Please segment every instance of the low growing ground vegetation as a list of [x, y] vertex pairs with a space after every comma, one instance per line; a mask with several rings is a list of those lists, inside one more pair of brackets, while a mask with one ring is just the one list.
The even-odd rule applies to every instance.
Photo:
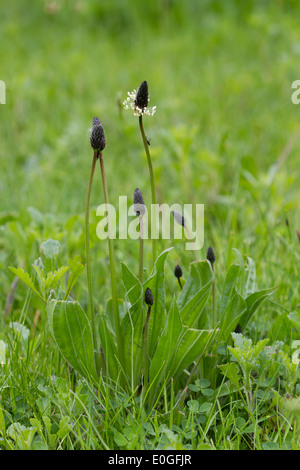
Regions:
[[[0, 449], [38, 450], [133, 450], [184, 449], [191, 450], [300, 449], [299, 355], [300, 340], [299, 253], [300, 242], [298, 160], [300, 131], [297, 106], [291, 102], [291, 83], [296, 80], [299, 49], [296, 1], [263, 3], [212, 0], [184, 2], [60, 1], [34, 3], [29, 12], [25, 1], [14, 0], [0, 7], [6, 46], [0, 53], [7, 95], [1, 113], [0, 161], [2, 166], [0, 220], [1, 267], [0, 330]], [[117, 218], [122, 216], [118, 197], [126, 196], [139, 233], [145, 229], [146, 213], [151, 204], [204, 204], [204, 247], [189, 251], [184, 248], [190, 233], [187, 220], [174, 211], [172, 222], [181, 226], [184, 239], [119, 239], [99, 239], [97, 206], [106, 202], [115, 205]], [[108, 214], [107, 231], [112, 230], [112, 220]]]

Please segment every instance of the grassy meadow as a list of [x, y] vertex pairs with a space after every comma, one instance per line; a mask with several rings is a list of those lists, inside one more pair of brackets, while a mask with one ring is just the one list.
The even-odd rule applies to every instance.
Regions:
[[[300, 337], [300, 239], [299, 200], [300, 105], [292, 104], [292, 81], [300, 79], [299, 3], [295, 0], [226, 0], [156, 0], [148, 3], [131, 0], [32, 0], [12, 0], [0, 4], [0, 79], [6, 84], [6, 104], [0, 105], [0, 248], [0, 448], [30, 450], [197, 450], [300, 449], [300, 378], [298, 360]], [[144, 240], [144, 283], [138, 279], [140, 255], [139, 240], [118, 239], [113, 242], [115, 273], [107, 241], [98, 239], [96, 207], [104, 203], [101, 175], [97, 162], [89, 208], [90, 286], [86, 274], [86, 197], [93, 154], [90, 138], [94, 115], [100, 117], [107, 141], [103, 156], [110, 201], [118, 209], [119, 195], [126, 196], [131, 206], [135, 189], [140, 187], [147, 207], [152, 198], [146, 154], [139, 128], [139, 119], [122, 106], [128, 92], [138, 88], [145, 79], [149, 85], [150, 105], [158, 107], [154, 115], [142, 116], [155, 178], [157, 203], [205, 204], [204, 244], [197, 254], [199, 262], [194, 264], [193, 253], [185, 250], [185, 240], [157, 240], [157, 263], [154, 272], [151, 240]], [[122, 355], [118, 341], [111, 273], [118, 286]], [[153, 289], [148, 341], [144, 323], [148, 308], [144, 301], [145, 287]], [[182, 266], [182, 291], [173, 272], [176, 264]], [[97, 352], [88, 349], [95, 331], [99, 342]], [[215, 263], [206, 262], [208, 246], [214, 247]], [[92, 288], [95, 324], [89, 302]], [[174, 362], [166, 349], [174, 347]], [[189, 340], [195, 334], [195, 350]], [[166, 369], [157, 367], [160, 358]], [[149, 368], [149, 385], [144, 378]]]

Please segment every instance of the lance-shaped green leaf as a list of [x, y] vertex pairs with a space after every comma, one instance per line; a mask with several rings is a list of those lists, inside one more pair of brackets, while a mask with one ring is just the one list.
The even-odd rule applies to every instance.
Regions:
[[112, 332], [109, 329], [107, 325], [106, 318], [104, 315], [100, 315], [99, 322], [99, 332], [101, 344], [103, 350], [105, 365], [105, 373], [116, 382], [118, 378], [120, 373], [120, 363], [118, 359], [118, 354], [114, 336]]
[[276, 288], [268, 288], [270, 289], [265, 289], [255, 292], [254, 293], [249, 295], [245, 300], [246, 302], [247, 308], [242, 317], [240, 321], [240, 324], [243, 331], [245, 327], [252, 317], [257, 310], [266, 299], [275, 292]]
[[131, 303], [129, 304], [134, 304], [142, 294], [142, 286], [138, 278], [136, 277], [125, 263], [121, 263], [122, 271], [122, 277], [126, 292], [126, 299]]
[[211, 283], [213, 278], [213, 274], [210, 263], [206, 260], [191, 263], [190, 268], [190, 275], [186, 281], [177, 301], [179, 309], [180, 310], [205, 286]]
[[[183, 325], [192, 328], [196, 327], [203, 311], [206, 303], [210, 294], [212, 284], [214, 276], [209, 262], [206, 260], [195, 263], [191, 268], [192, 276], [195, 280], [196, 276], [195, 271], [199, 274], [198, 290], [195, 295], [191, 296], [190, 297], [190, 293], [195, 289], [189, 290], [189, 294], [186, 298], [187, 302], [180, 309], [180, 314]], [[182, 298], [179, 304], [181, 305]]]
[[158, 385], [162, 379], [167, 378], [170, 371], [168, 367], [173, 354], [183, 329], [178, 307], [175, 299], [174, 298], [167, 316], [166, 324], [159, 340], [155, 353], [151, 362], [150, 371], [150, 380], [152, 391], [152, 395], [156, 390]]
[[124, 343], [124, 362], [127, 374], [133, 387], [137, 387], [142, 365], [143, 328], [146, 315], [145, 314], [145, 308], [143, 304], [143, 298], [141, 295], [135, 303], [136, 304], [131, 305], [124, 317], [121, 324], [121, 328], [123, 333]]
[[225, 280], [223, 286], [220, 298], [219, 307], [219, 316], [221, 317], [229, 303], [230, 303], [231, 299], [235, 292], [235, 288], [240, 272], [240, 265], [236, 264], [232, 264], [229, 268], [227, 272]]
[[239, 322], [247, 308], [245, 300], [235, 291], [230, 301], [225, 310], [221, 316], [220, 321], [220, 336], [225, 343], [227, 343], [231, 333], [234, 331]]
[[217, 330], [201, 330], [186, 328], [184, 328], [182, 334], [181, 334], [177, 344], [176, 349], [171, 360], [170, 366], [170, 376], [174, 377], [182, 372], [185, 368], [189, 366], [202, 355], [208, 350], [213, 340], [218, 332]]
[[91, 378], [97, 381], [97, 377], [94, 359], [93, 340], [90, 322], [86, 314], [80, 305], [78, 301], [61, 301], [54, 299], [47, 304], [47, 312], [50, 328], [56, 343], [61, 353], [73, 368], [85, 377]]
[[164, 266], [168, 253], [174, 248], [169, 248], [162, 252], [157, 258], [152, 272], [148, 280], [143, 284], [143, 294], [147, 288], [151, 289], [154, 299], [154, 303], [151, 309], [151, 315], [150, 315], [148, 331], [149, 337], [149, 356], [153, 357], [159, 336], [164, 326], [165, 320], [165, 309], [166, 305], [164, 281]]

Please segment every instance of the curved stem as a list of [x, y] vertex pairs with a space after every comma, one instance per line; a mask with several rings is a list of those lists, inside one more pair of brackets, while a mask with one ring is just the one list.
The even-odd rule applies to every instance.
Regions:
[[118, 296], [117, 289], [117, 281], [115, 265], [113, 240], [111, 236], [111, 222], [109, 208], [109, 202], [108, 191], [105, 173], [103, 156], [100, 152], [99, 157], [101, 172], [103, 188], [105, 203], [107, 205], [108, 219], [108, 235], [109, 255], [110, 261], [111, 283], [112, 295], [113, 311], [115, 327], [119, 359], [122, 365], [124, 356], [123, 351], [123, 343], [122, 341], [121, 330], [119, 312]]
[[[149, 148], [143, 125], [142, 115], [140, 116], [139, 117], [139, 125], [142, 138], [147, 158], [148, 165], [149, 171], [151, 188], [152, 200], [152, 205], [156, 205], [156, 196], [155, 183], [154, 174]], [[156, 258], [156, 237], [155, 239], [156, 233], [156, 219], [155, 217], [154, 224], [154, 235], [152, 229], [151, 231], [152, 241], [153, 263], [154, 265]], [[154, 207], [152, 207], [151, 214], [154, 209]], [[151, 220], [151, 225], [152, 227], [153, 220]], [[156, 215], [156, 210], [155, 213]]]

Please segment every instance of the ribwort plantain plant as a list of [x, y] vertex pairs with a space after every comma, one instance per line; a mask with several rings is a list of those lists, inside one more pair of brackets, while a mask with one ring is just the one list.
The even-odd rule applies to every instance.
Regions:
[[93, 300], [91, 266], [90, 248], [89, 239], [90, 236], [89, 229], [90, 198], [95, 171], [96, 163], [99, 157], [100, 152], [102, 152], [106, 145], [106, 139], [104, 129], [98, 117], [94, 117], [93, 121], [93, 125], [90, 136], [90, 143], [93, 150], [93, 155], [86, 198], [85, 215], [85, 240], [86, 262], [87, 279], [88, 291], [89, 313], [91, 320], [91, 324], [93, 335], [94, 348], [96, 349], [98, 345], [95, 322], [95, 314]]
[[[128, 92], [128, 98], [123, 102], [125, 109], [131, 109], [134, 111], [134, 115], [139, 117], [139, 127], [145, 151], [147, 159], [150, 181], [152, 200], [152, 205], [156, 206], [156, 189], [154, 173], [149, 147], [149, 141], [146, 136], [143, 123], [143, 115], [153, 116], [156, 111], [156, 106], [152, 107], [148, 106], [150, 99], [148, 85], [147, 81], [143, 81], [137, 91]], [[151, 221], [152, 240], [153, 265], [156, 259], [157, 253], [156, 233], [157, 229], [156, 224], [157, 222], [154, 216]]]
[[[185, 397], [187, 388], [193, 376], [212, 381], [215, 386], [219, 386], [221, 373], [219, 367], [228, 359], [222, 348], [231, 345], [232, 335], [238, 325], [244, 330], [257, 309], [273, 293], [274, 289], [257, 290], [252, 281], [255, 267], [253, 260], [247, 264], [238, 252], [238, 261], [232, 264], [219, 282], [218, 297], [215, 287], [215, 254], [211, 247], [207, 250], [206, 259], [199, 259], [195, 249], [195, 257], [183, 284], [181, 267], [177, 265], [172, 274], [177, 278], [180, 289], [166, 289], [166, 260], [173, 248], [171, 247], [158, 254], [156, 240], [152, 240], [153, 265], [151, 270], [144, 269], [144, 252], [143, 219], [145, 212], [144, 200], [140, 189], [136, 188], [133, 197], [135, 213], [139, 217], [140, 239], [138, 278], [125, 262], [121, 263], [122, 279], [117, 272], [111, 228], [108, 187], [104, 164], [103, 152], [106, 148], [106, 136], [101, 122], [95, 116], [89, 139], [93, 153], [85, 206], [85, 241], [88, 301], [88, 313], [83, 309], [79, 301], [70, 296], [71, 290], [83, 267], [78, 259], [71, 260], [68, 265], [53, 270], [57, 247], [53, 241], [49, 241], [46, 252], [51, 254], [50, 270], [34, 266], [38, 287], [27, 273], [20, 268], [11, 268], [47, 307], [47, 316], [51, 332], [60, 352], [77, 373], [89, 380], [93, 385], [98, 386], [104, 373], [114, 389], [120, 385], [132, 397], [139, 397], [139, 406], [150, 413], [162, 395], [170, 394]], [[101, 308], [95, 309], [94, 304], [89, 235], [89, 222], [90, 200], [96, 165], [99, 161], [104, 200], [108, 214], [108, 248], [110, 264], [111, 299], [100, 299]], [[147, 82], [143, 82], [138, 90], [129, 95], [124, 107], [132, 108], [135, 115], [139, 117], [140, 129], [146, 151], [152, 195], [152, 203], [156, 203], [154, 175], [151, 159], [142, 121], [143, 115], [153, 115], [156, 109], [148, 107], [149, 95]], [[186, 222], [182, 215], [174, 211], [175, 220], [186, 229]], [[72, 275], [67, 285], [63, 286], [63, 276], [69, 269]], [[213, 292], [212, 312], [209, 301]]]

